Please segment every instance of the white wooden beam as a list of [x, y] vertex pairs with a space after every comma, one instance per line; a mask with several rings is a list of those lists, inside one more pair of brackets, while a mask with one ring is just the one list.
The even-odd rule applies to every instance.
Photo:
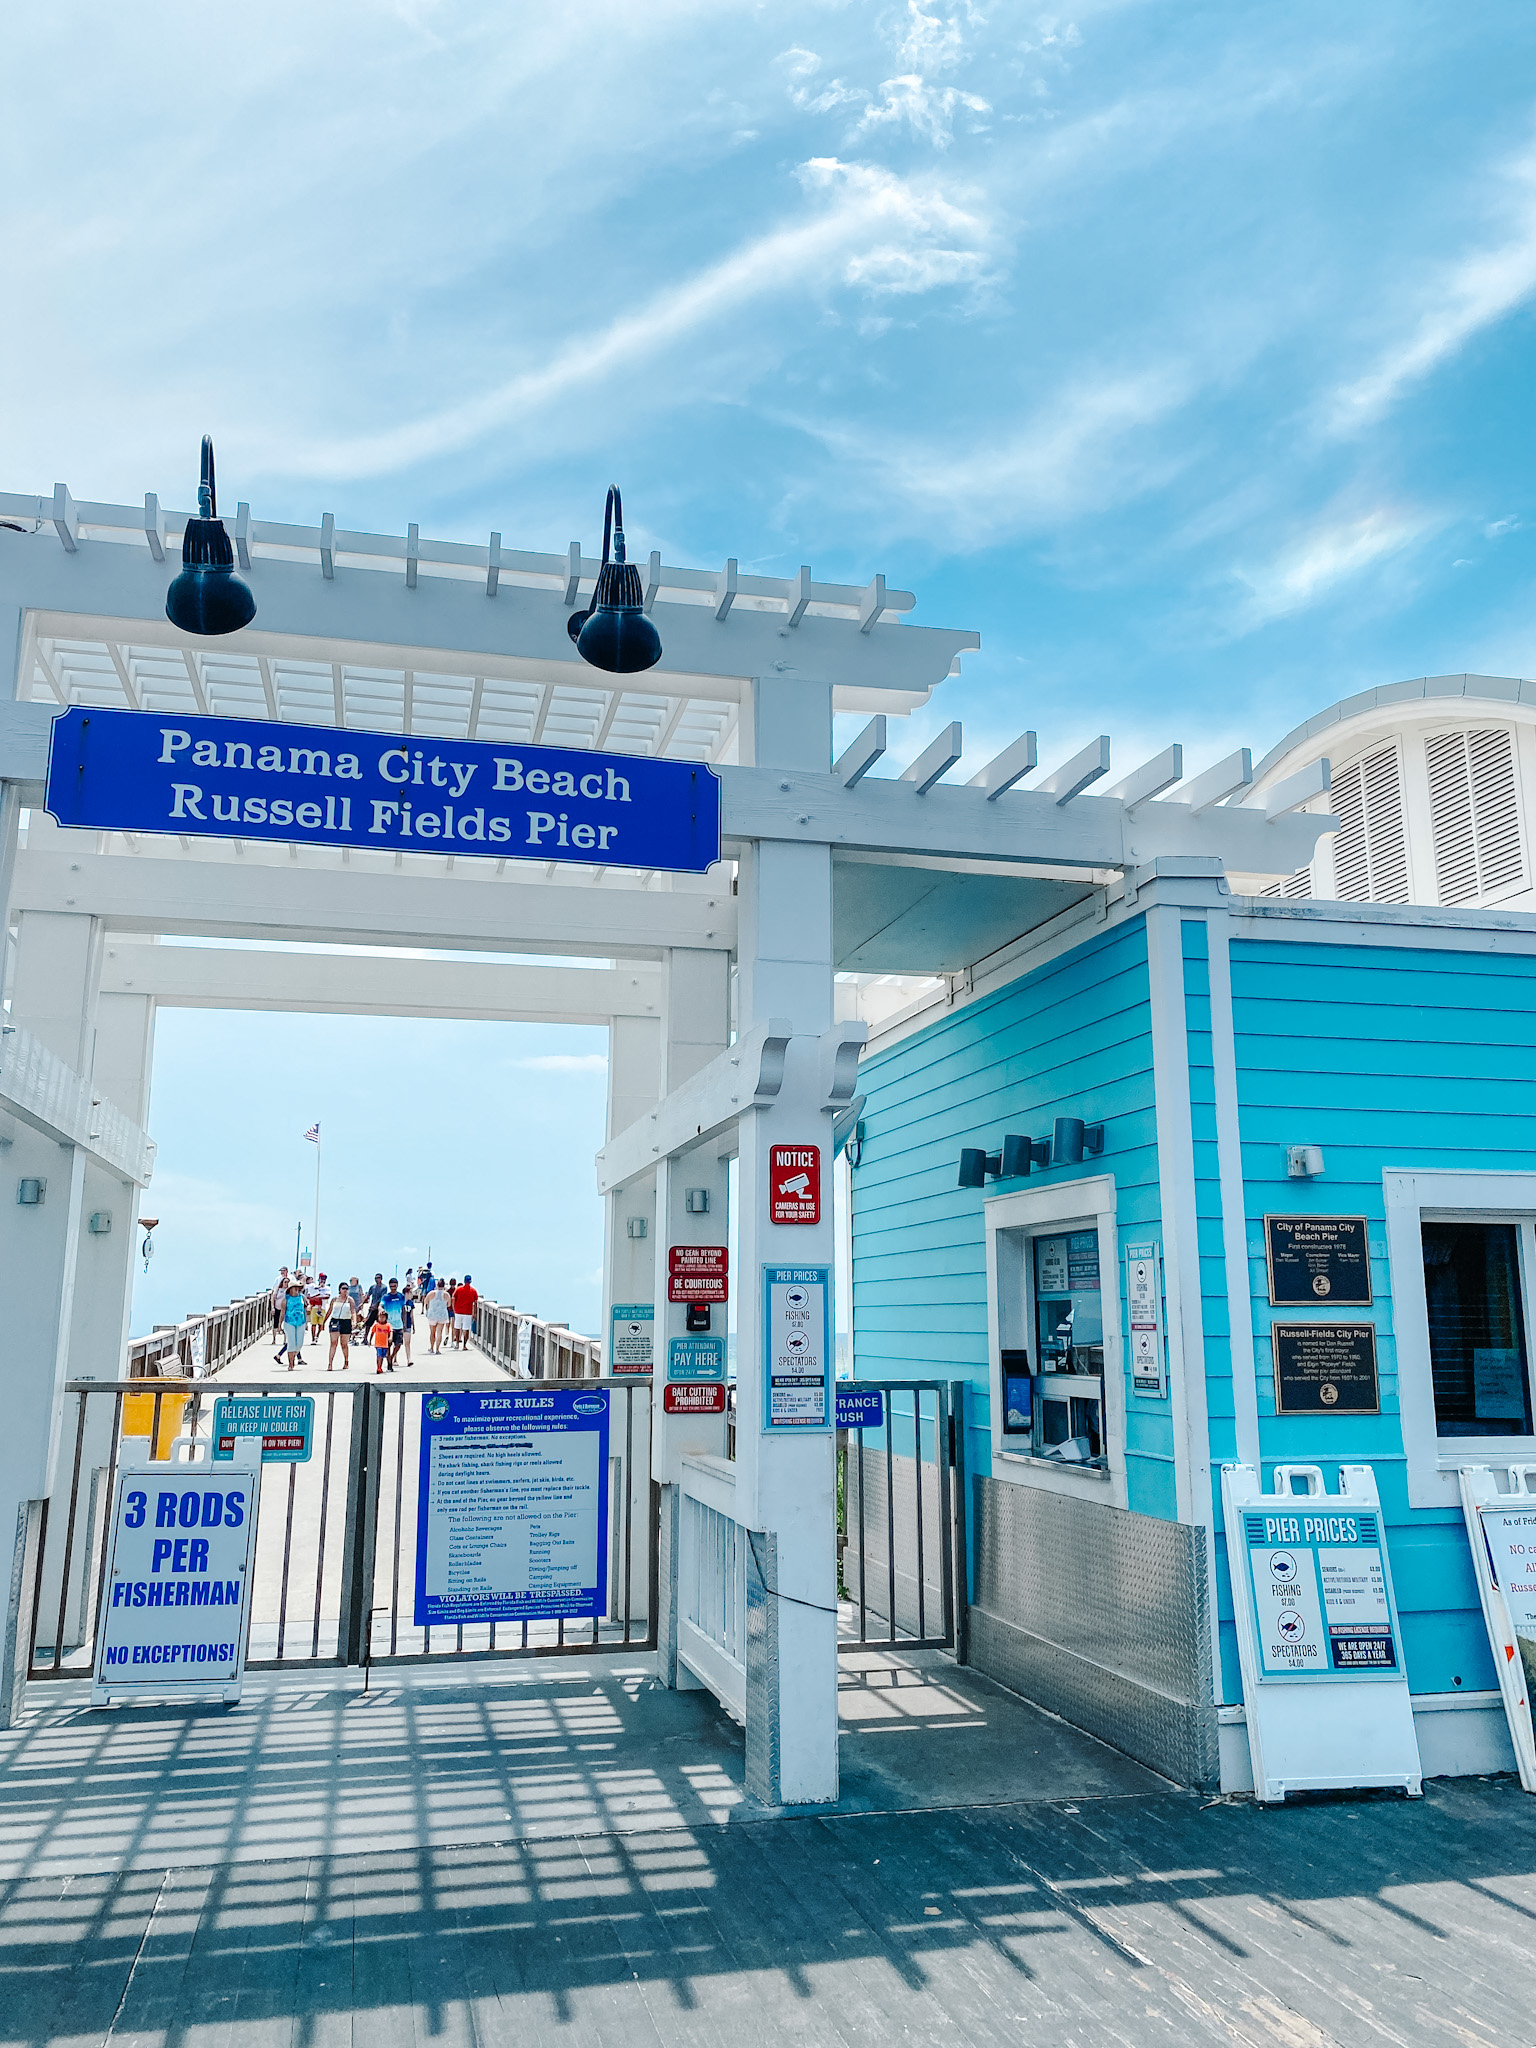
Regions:
[[567, 608], [573, 608], [577, 602], [582, 570], [582, 553], [580, 543], [573, 540], [569, 545], [565, 574], [564, 603]]
[[651, 550], [648, 562], [643, 608], [646, 613], [650, 613], [660, 588], [662, 571], [660, 550]]
[[318, 550], [323, 577], [327, 580], [334, 580], [336, 547], [334, 514], [327, 512], [322, 518]]
[[1066, 806], [1085, 789], [1108, 772], [1110, 761], [1110, 743], [1108, 737], [1101, 735], [1050, 775], [1035, 785], [1033, 794], [1050, 796], [1058, 806]]
[[247, 501], [238, 501], [235, 525], [235, 545], [238, 564], [243, 571], [251, 568], [251, 521], [250, 506]]
[[109, 654], [128, 707], [135, 710], [142, 709], [142, 701], [125, 661], [119, 644], [114, 640], [108, 643]]
[[967, 786], [983, 790], [989, 802], [998, 798], [1034, 769], [1037, 762], [1037, 735], [1028, 730], [997, 755], [976, 775], [971, 778]]
[[959, 759], [963, 750], [961, 724], [957, 721], [947, 726], [902, 775], [901, 782], [915, 785], [918, 795], [926, 794]]
[[717, 579], [714, 592], [715, 606], [714, 614], [717, 621], [724, 621], [731, 611], [738, 589], [738, 562], [736, 558], [729, 558]]
[[854, 787], [887, 751], [887, 720], [883, 714], [878, 714], [866, 725], [835, 763], [831, 773], [847, 787]]
[[331, 669], [334, 719], [338, 728], [344, 728], [346, 723], [345, 685], [343, 665], [338, 662], [332, 662]]
[[690, 706], [690, 699], [680, 697], [674, 704], [655, 745], [655, 757], [661, 757], [665, 754]]
[[1199, 775], [1186, 785], [1175, 801], [1187, 808], [1191, 815], [1198, 816], [1238, 790], [1248, 787], [1253, 779], [1251, 749], [1241, 748]]
[[209, 715], [210, 708], [197, 657], [192, 649], [182, 649], [184, 663], [198, 713], [202, 715]]
[[1117, 783], [1100, 793], [1105, 797], [1117, 800], [1131, 812], [1140, 804], [1158, 796], [1181, 780], [1183, 775], [1183, 750], [1180, 744], [1174, 743]]
[[786, 600], [787, 610], [785, 623], [791, 629], [799, 626], [811, 600], [811, 571], [809, 565], [802, 565], [796, 578], [792, 580]]
[[418, 582], [420, 554], [420, 543], [419, 525], [415, 522], [408, 524], [405, 553], [405, 580], [407, 588], [415, 590]]
[[[275, 682], [271, 657], [264, 653], [259, 653], [257, 659], [266, 705], [268, 717], [275, 721], [279, 716]], [[339, 675], [339, 665], [334, 665], [332, 675]], [[337, 725], [344, 724], [344, 718], [338, 714]]]
[[467, 737], [471, 739], [476, 738], [482, 706], [485, 683], [485, 677], [476, 674], [473, 680], [468, 716]]
[[859, 607], [859, 631], [867, 635], [888, 607], [886, 581], [883, 574], [876, 574], [861, 595]]
[[1272, 819], [1298, 809], [1315, 796], [1331, 791], [1331, 763], [1325, 756], [1277, 784], [1264, 796], [1263, 805], [1266, 818]]
[[157, 563], [165, 560], [165, 519], [156, 493], [146, 493], [144, 504], [144, 530], [152, 557]]
[[78, 509], [67, 486], [56, 482], [52, 499], [51, 518], [59, 538], [66, 552], [72, 554], [77, 551], [80, 519]]
[[489, 538], [488, 548], [486, 596], [494, 598], [498, 591], [501, 563], [501, 534], [493, 529]]
[[45, 680], [60, 706], [67, 706], [68, 696], [40, 642], [36, 641], [33, 647], [33, 656], [37, 666], [41, 668]]

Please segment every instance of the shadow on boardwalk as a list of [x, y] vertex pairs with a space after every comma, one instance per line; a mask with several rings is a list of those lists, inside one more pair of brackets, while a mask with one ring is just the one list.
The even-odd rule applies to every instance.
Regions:
[[1275, 1809], [1200, 1801], [941, 1659], [872, 1659], [844, 1674], [844, 1800], [822, 1817], [772, 1815], [744, 1795], [740, 1733], [706, 1695], [666, 1693], [646, 1673], [606, 1670], [403, 1681], [363, 1700], [351, 1682], [260, 1689], [234, 1714], [159, 1709], [97, 1714], [61, 1687], [29, 1725], [0, 1740], [2, 2041], [147, 2044], [388, 2043], [818, 2043], [1251, 2044], [1256, 2048], [1517, 2044], [1536, 2039], [1536, 1805], [1506, 1779], [1433, 1783], [1423, 1802], [1369, 1796]]

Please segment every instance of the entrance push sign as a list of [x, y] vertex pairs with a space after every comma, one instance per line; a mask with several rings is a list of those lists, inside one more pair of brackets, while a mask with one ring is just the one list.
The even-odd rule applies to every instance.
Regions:
[[214, 717], [164, 719], [151, 713], [72, 707], [54, 719], [44, 806], [60, 825], [140, 832], [544, 860], [701, 874], [720, 858], [720, 783], [703, 764], [496, 742], [382, 735], [316, 726]]

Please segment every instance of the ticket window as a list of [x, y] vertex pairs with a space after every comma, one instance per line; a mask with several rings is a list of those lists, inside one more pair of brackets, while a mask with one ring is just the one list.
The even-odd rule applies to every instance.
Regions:
[[1004, 1343], [1001, 1349], [1001, 1449], [1101, 1471], [1107, 1467], [1104, 1421], [1104, 1340], [1099, 1233], [1092, 1227], [1028, 1235], [1009, 1233], [1014, 1249], [1000, 1259]]
[[1437, 1437], [1529, 1437], [1535, 1433], [1521, 1279], [1520, 1226], [1512, 1222], [1426, 1221], [1422, 1223], [1425, 1291]]

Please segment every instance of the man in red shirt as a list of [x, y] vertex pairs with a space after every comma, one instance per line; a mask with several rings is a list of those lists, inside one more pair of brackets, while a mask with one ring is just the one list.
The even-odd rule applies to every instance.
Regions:
[[478, 1292], [471, 1283], [471, 1277], [467, 1272], [463, 1280], [454, 1291], [452, 1299], [453, 1319], [453, 1342], [455, 1348], [463, 1349], [468, 1347], [479, 1297]]

